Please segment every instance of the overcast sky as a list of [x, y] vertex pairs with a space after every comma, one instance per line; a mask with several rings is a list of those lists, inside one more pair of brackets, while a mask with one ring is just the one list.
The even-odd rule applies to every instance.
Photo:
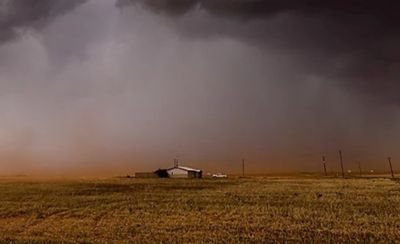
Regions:
[[321, 170], [321, 155], [327, 155], [329, 170], [338, 170], [338, 150], [343, 149], [346, 169], [356, 169], [359, 160], [365, 169], [387, 170], [386, 156], [392, 155], [394, 166], [400, 169], [400, 81], [400, 22], [398, 1], [267, 0], [0, 0], [0, 175], [15, 174], [122, 174], [171, 166], [176, 156], [184, 164], [210, 171], [240, 172], [240, 160], [245, 157], [250, 173]]

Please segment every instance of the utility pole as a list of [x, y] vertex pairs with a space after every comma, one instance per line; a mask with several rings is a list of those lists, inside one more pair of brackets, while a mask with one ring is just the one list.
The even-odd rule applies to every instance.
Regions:
[[342, 152], [343, 151], [339, 150], [339, 154], [340, 160], [341, 169], [342, 177], [345, 178], [344, 170], [343, 161]]
[[326, 160], [325, 156], [322, 156], [322, 160], [324, 169], [324, 175], [327, 176], [326, 161]]
[[362, 162], [358, 161], [359, 172], [360, 176], [362, 176], [362, 172], [361, 163]]
[[242, 177], [246, 176], [245, 175], [245, 161], [246, 160], [242, 159]]
[[389, 167], [390, 165], [391, 175], [393, 179], [395, 177], [394, 174], [392, 166], [391, 157], [388, 157]]

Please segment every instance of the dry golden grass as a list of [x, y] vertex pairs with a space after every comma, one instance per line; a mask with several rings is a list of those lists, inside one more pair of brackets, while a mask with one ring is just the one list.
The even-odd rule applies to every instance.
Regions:
[[28, 180], [0, 180], [0, 242], [138, 242], [143, 243], [166, 242], [218, 243], [259, 242], [400, 242], [400, 183], [387, 179], [331, 179], [286, 177], [288, 178], [261, 178], [216, 180], [131, 179], [42, 181]]

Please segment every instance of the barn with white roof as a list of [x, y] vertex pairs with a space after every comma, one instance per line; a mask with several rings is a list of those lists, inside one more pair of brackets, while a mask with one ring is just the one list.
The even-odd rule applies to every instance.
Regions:
[[190, 168], [191, 167], [179, 166], [177, 165], [172, 168], [167, 169], [167, 172], [170, 178], [202, 178], [202, 170]]

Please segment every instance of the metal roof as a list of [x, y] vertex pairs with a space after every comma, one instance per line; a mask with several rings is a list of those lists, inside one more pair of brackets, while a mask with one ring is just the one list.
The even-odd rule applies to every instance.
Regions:
[[201, 170], [197, 169], [189, 168], [191, 167], [180, 166], [176, 166], [172, 168], [167, 169], [169, 170], [176, 169], [180, 169], [186, 171], [190, 171], [201, 172]]

